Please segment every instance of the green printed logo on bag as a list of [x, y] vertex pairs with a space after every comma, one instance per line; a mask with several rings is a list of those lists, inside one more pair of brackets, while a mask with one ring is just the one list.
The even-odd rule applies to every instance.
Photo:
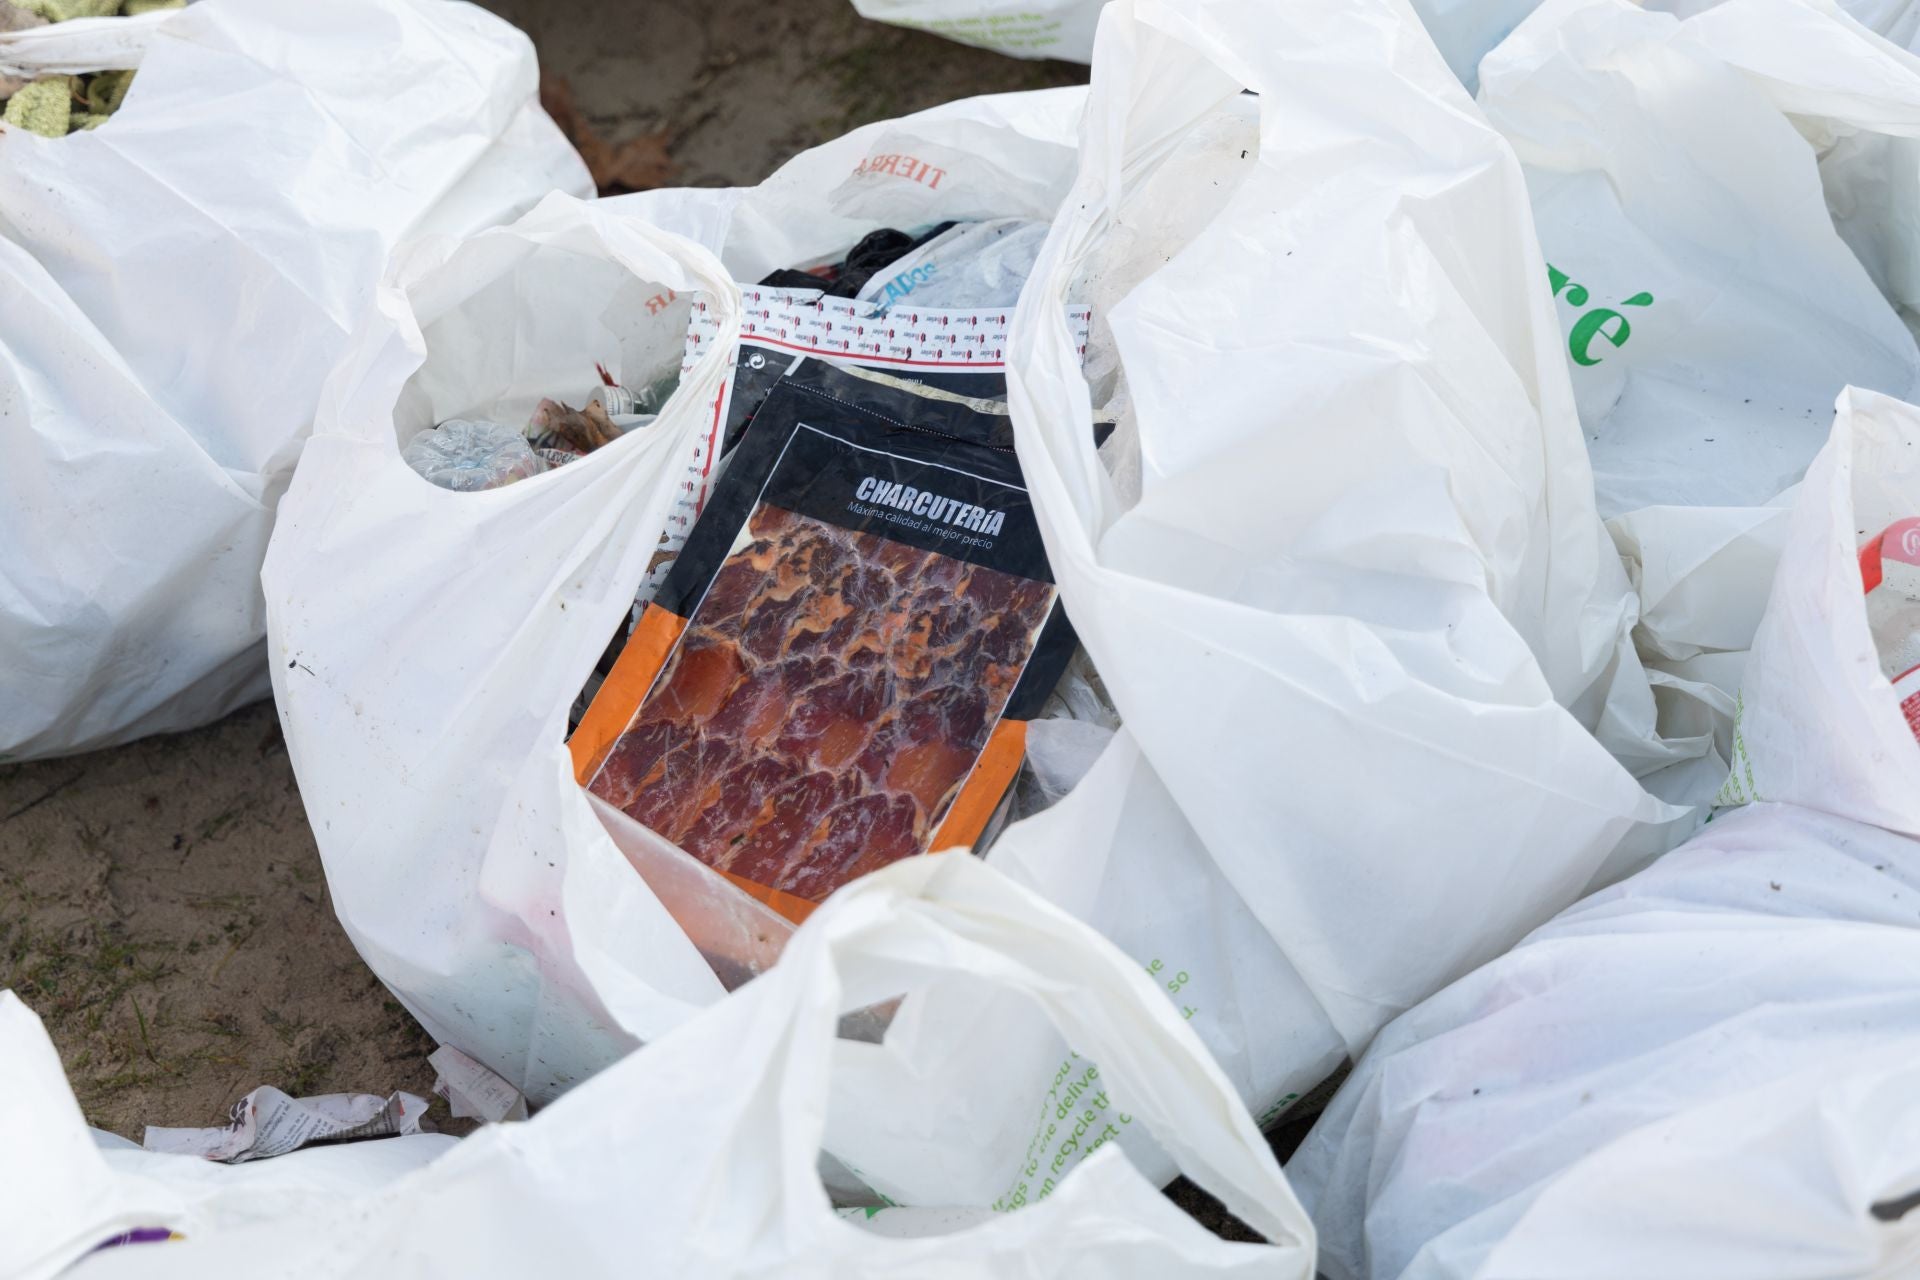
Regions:
[[[1615, 347], [1624, 346], [1631, 336], [1632, 328], [1625, 314], [1618, 310], [1603, 307], [1593, 309], [1580, 316], [1568, 334], [1569, 354], [1576, 364], [1585, 367], [1600, 364], [1604, 354], [1594, 354], [1592, 348], [1596, 338], [1604, 338]], [[1553, 296], [1564, 300], [1575, 308], [1585, 307], [1590, 299], [1589, 290], [1549, 263], [1547, 267]], [[1623, 307], [1650, 307], [1655, 300], [1652, 294], [1643, 290], [1619, 303]]]

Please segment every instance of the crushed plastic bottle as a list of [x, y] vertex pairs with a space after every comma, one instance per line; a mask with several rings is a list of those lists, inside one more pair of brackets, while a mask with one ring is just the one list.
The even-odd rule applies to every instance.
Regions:
[[519, 430], [486, 420], [452, 419], [432, 430], [420, 432], [403, 448], [402, 457], [414, 471], [436, 486], [456, 491], [469, 492], [497, 488], [546, 471], [548, 467]]
[[1920, 738], [1920, 518], [1906, 518], [1892, 525], [1867, 543], [1859, 554], [1869, 626], [1877, 650], [1883, 675], [1891, 682], [1910, 726]]

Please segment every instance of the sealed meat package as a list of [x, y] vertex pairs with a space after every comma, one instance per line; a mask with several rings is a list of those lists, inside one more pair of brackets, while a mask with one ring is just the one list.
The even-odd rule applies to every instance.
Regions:
[[1013, 780], [1023, 757], [1025, 724], [1043, 705], [1074, 650], [1012, 447], [1009, 419], [979, 405], [805, 360], [771, 389], [681, 553], [571, 740], [576, 771], [589, 790], [795, 921], [848, 880], [915, 853], [974, 846]]

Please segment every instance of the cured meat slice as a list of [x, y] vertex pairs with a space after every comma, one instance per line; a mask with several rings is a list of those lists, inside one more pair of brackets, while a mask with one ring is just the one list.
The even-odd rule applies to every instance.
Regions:
[[695, 609], [671, 656], [591, 783], [592, 789], [715, 869], [804, 898], [820, 900], [851, 878], [926, 849], [944, 812], [988, 742], [1054, 601], [1049, 585], [761, 503]]

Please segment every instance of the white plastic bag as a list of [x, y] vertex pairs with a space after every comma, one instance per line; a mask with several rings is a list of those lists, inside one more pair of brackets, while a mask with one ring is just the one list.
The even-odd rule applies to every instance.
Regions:
[[[466, 240], [425, 243], [399, 262], [378, 295], [379, 313], [330, 385], [265, 568], [276, 699], [339, 916], [370, 965], [437, 1038], [478, 1059], [542, 1102], [721, 996], [706, 927], [765, 960], [789, 926], [751, 901], [682, 930], [633, 864], [697, 887], [707, 871], [624, 822], [618, 847], [576, 783], [565, 743], [568, 709], [631, 606], [674, 500], [739, 327], [734, 284], [842, 252], [879, 224], [925, 225], [975, 214], [1046, 217], [1072, 178], [1072, 132], [1084, 94], [1072, 90], [979, 99], [868, 127], [798, 157], [753, 190], [659, 191], [585, 206], [556, 197], [517, 224]], [[457, 415], [522, 422], [543, 397], [581, 396], [597, 383], [596, 362], [634, 387], [679, 367], [693, 292], [708, 293], [722, 330], [654, 423], [562, 468], [491, 491], [460, 495], [431, 487], [400, 458], [406, 438]], [[940, 176], [887, 158], [939, 156]], [[1024, 175], [1010, 191], [996, 185], [1004, 167]]]
[[340, 920], [370, 965], [431, 1031], [542, 1102], [722, 994], [719, 982], [612, 843], [574, 780], [564, 744], [567, 710], [607, 641], [626, 618], [694, 435], [709, 415], [726, 341], [693, 370], [654, 423], [565, 466], [500, 488], [461, 494], [428, 484], [400, 456], [405, 440], [451, 417], [523, 422], [542, 398], [589, 390], [598, 364], [638, 385], [679, 363], [688, 308], [667, 298], [708, 292], [728, 334], [738, 331], [738, 294], [710, 254], [600, 205], [555, 194], [509, 228], [420, 242], [399, 259], [377, 296], [379, 313], [329, 384], [264, 568], [276, 703]]
[[[468, 1276], [913, 1276], [1312, 1277], [1314, 1235], [1272, 1156], [1217, 1067], [1148, 980], [1096, 934], [969, 858], [937, 855], [904, 861], [841, 891], [807, 922], [774, 970], [525, 1123], [490, 1126], [456, 1145], [432, 1136], [307, 1151], [235, 1168], [129, 1150], [94, 1150], [44, 1034], [14, 997], [0, 994], [0, 1062], [10, 1085], [0, 1102], [10, 1140], [0, 1151], [0, 1181], [18, 1190], [0, 1210], [0, 1271], [34, 1280], [80, 1256], [72, 1277], [351, 1276], [421, 1270]], [[1226, 1243], [1183, 1214], [1111, 1148], [1094, 1153], [1045, 1203], [1000, 1216], [973, 1205], [834, 1213], [814, 1167], [828, 1118], [828, 1079], [881, 1047], [833, 1038], [838, 1013], [957, 978], [1018, 992], [1105, 1069], [1101, 1082], [1136, 1128], [1152, 1131], [1185, 1170], [1273, 1244]], [[170, 1228], [185, 1239], [86, 1252], [99, 1241], [136, 1226]], [[888, 1112], [899, 1099], [871, 1094], [861, 1105]]]
[[[1054, 808], [1005, 830], [987, 858], [1101, 930], [1154, 975], [1264, 1121], [1300, 1099], [1396, 1012], [1506, 947], [1594, 882], [1616, 878], [1691, 828], [1634, 780], [1703, 807], [1726, 775], [1710, 727], [1673, 742], [1652, 733], [1654, 699], [1628, 640], [1635, 604], [1599, 521], [1518, 169], [1392, 4], [1280, 13], [1263, 4], [1135, 4], [1109, 8], [1094, 72], [1081, 172], [1021, 304], [1010, 385], [1021, 454], [1065, 601], [1124, 723], [1097, 763]], [[1030, 1017], [1009, 1000], [941, 990], [912, 1010], [919, 1059], [912, 1079], [886, 1083], [921, 1093], [924, 1132], [837, 1134], [833, 1148], [875, 1185], [980, 1121], [940, 1102], [992, 1086], [1015, 1116], [1054, 1105], [1080, 1068], [1040, 1026], [1017, 1052], [978, 1049], [970, 1030]], [[1088, 362], [1120, 361], [1128, 407], [1112, 447], [1134, 443], [1138, 475], [1110, 478], [1083, 435], [1093, 399], [1057, 310], [1062, 300], [1092, 301], [1100, 339]], [[992, 1172], [956, 1154], [938, 1162], [950, 1197], [981, 1195]], [[1059, 1153], [1031, 1124], [1019, 1136]]]
[[591, 191], [585, 168], [537, 104], [534, 50], [520, 33], [472, 6], [413, 0], [205, 0], [182, 11], [60, 24], [0, 35], [0, 66], [36, 70], [140, 67], [124, 106], [104, 128], [50, 140], [18, 129], [0, 133], [0, 459], [0, 760], [66, 753], [202, 723], [267, 692], [258, 574], [276, 504], [299, 451], [321, 383], [366, 305], [390, 249], [410, 233], [471, 230], [516, 216], [552, 188]]
[[[1920, 128], [1920, 62], [1807, 0], [1728, 0], [1682, 22], [1622, 0], [1552, 0], [1484, 63], [1480, 102], [1522, 159], [1562, 315], [1604, 516], [1663, 506], [1758, 506], [1794, 483], [1825, 439], [1828, 407], [1847, 382], [1902, 394], [1920, 379], [1920, 350], [1829, 211], [1829, 200], [1874, 211], [1888, 198], [1842, 184], [1883, 183], [1892, 160], [1883, 144]], [[1846, 160], [1864, 148], [1878, 158], [1872, 175]], [[1877, 259], [1889, 248], [1855, 236]]]
[[1912, 781], [1920, 772], [1920, 749], [1881, 667], [1867, 623], [1858, 553], [1862, 543], [1896, 521], [1920, 512], [1920, 408], [1851, 388], [1839, 402], [1832, 440], [1802, 486], [1766, 618], [1755, 643], [1742, 688], [1733, 767], [1722, 802], [1780, 801], [1835, 814], [1920, 838], [1920, 807]]
[[1327, 1280], [1614, 1280], [1625, 1275], [1786, 1280], [1907, 1276], [1920, 1258], [1920, 1218], [1881, 1219], [1871, 1207], [1920, 1192], [1920, 1106], [1914, 1099], [1920, 1080], [1920, 936], [1911, 904], [1920, 897], [1920, 846], [1904, 835], [1791, 806], [1760, 805], [1723, 819], [1640, 875], [1573, 908], [1507, 955], [1444, 991], [1384, 1030], [1288, 1168], [1320, 1227]]
[[855, 9], [865, 18], [926, 31], [960, 42], [1023, 58], [1058, 58], [1090, 62], [1096, 26], [1104, 0], [854, 0]]
[[[1911, 227], [1920, 210], [1905, 181], [1920, 146], [1920, 60], [1870, 33], [1827, 0], [1735, 0], [1638, 5], [1624, 0], [1550, 0], [1483, 62], [1479, 104], [1513, 144], [1525, 170], [1597, 481], [1599, 504], [1633, 570], [1644, 608], [1636, 638], [1666, 693], [1663, 709], [1727, 749], [1733, 689], [1783, 541], [1790, 490], [1825, 438], [1831, 401], [1847, 382], [1911, 398], [1920, 384], [1920, 352], [1911, 333]], [[1892, 31], [1890, 15], [1849, 5]]]
[[[1105, 0], [854, 0], [855, 9], [866, 18], [921, 30], [964, 43], [1023, 58], [1054, 58], [1091, 62], [1096, 25]], [[1541, 0], [1410, 0], [1413, 9], [1458, 77], [1472, 90], [1478, 59], [1502, 39]]]
[[[1394, 1013], [1502, 948], [1614, 867], [1667, 844], [1686, 815], [1651, 798], [1633, 776], [1700, 757], [1703, 744], [1656, 739], [1653, 698], [1628, 641], [1635, 606], [1597, 514], [1517, 168], [1403, 10], [1386, 0], [1307, 15], [1221, 0], [1113, 10], [1074, 191], [1023, 300], [1010, 380], [1018, 433], [1066, 602], [1128, 724], [1055, 810], [1008, 829], [990, 857], [1121, 943], [1200, 1032], [1263, 1118], [1305, 1093]], [[546, 1099], [719, 997], [706, 930], [749, 935], [770, 922], [722, 915], [682, 931], [661, 904], [663, 852], [631, 829], [612, 839], [577, 788], [561, 743], [565, 709], [626, 609], [658, 530], [673, 460], [710, 387], [694, 376], [650, 431], [555, 472], [477, 496], [434, 492], [399, 462], [399, 436], [461, 412], [512, 418], [600, 362], [630, 382], [658, 360], [687, 289], [716, 287], [720, 267], [636, 221], [698, 237], [738, 280], [841, 251], [876, 223], [1046, 214], [1072, 183], [1070, 137], [1079, 93], [977, 100], [872, 128], [803, 156], [750, 192], [653, 192], [585, 210], [556, 201], [519, 225], [404, 261], [382, 296], [383, 315], [332, 386], [266, 568], [279, 705], [341, 918], [373, 967], [435, 1034]], [[830, 1147], [882, 1193], [924, 1203], [1009, 1203], [1003, 1151], [1031, 1151], [1062, 1173], [1082, 1152], [1033, 1118], [1070, 1100], [1089, 1072], [1031, 1010], [967, 983], [945, 983], [900, 1010], [885, 1053], [844, 1075], [835, 1097], [920, 1096], [901, 1125], [837, 1100]], [[1062, 304], [1094, 301], [1107, 357], [1126, 364], [1132, 478], [1110, 483], [1089, 439], [1090, 393]], [[977, 1029], [1015, 1025], [1029, 1032], [988, 1042]]]
[[[1663, 847], [1686, 819], [1648, 794], [1606, 746], [1644, 773], [1704, 749], [1652, 736], [1653, 700], [1628, 641], [1634, 603], [1597, 513], [1516, 164], [1397, 4], [1279, 10], [1255, 3], [1139, 3], [1111, 5], [1102, 28], [1080, 174], [1020, 305], [1009, 382], [1022, 460], [1065, 602], [1125, 725], [1081, 786], [1046, 815], [1007, 830], [989, 858], [1087, 918], [1152, 968], [1263, 1116], [1305, 1093], [1397, 1011], [1507, 946], [1625, 858]], [[1065, 297], [1092, 302], [1123, 369], [1142, 469], [1137, 493], [1110, 480], [1083, 435], [1091, 404], [1073, 343], [1054, 314]]]
[[1907, 1275], [1920, 1260], [1920, 1217], [1907, 1212], [1920, 1185], [1920, 1105], [1914, 1101], [1920, 1060], [1920, 925], [1920, 752], [1868, 637], [1857, 545], [1895, 519], [1920, 511], [1920, 408], [1852, 389], [1842, 396], [1831, 439], [1801, 486], [1773, 595], [1747, 667], [1737, 786], [1768, 801], [1719, 816], [1692, 842], [1625, 883], [1576, 905], [1502, 957], [1402, 1017], [1380, 1034], [1291, 1167], [1322, 1229], [1327, 1276], [1556, 1280], [1599, 1276], [1888, 1277]]

